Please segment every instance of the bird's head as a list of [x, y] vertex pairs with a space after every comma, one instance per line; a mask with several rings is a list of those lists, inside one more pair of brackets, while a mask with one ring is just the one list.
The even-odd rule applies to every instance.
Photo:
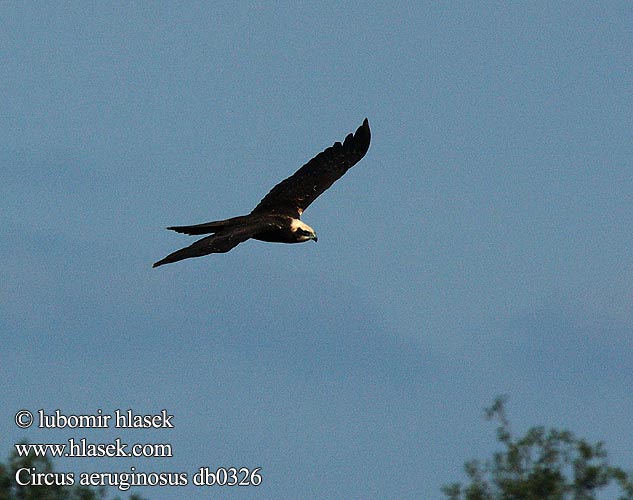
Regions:
[[290, 228], [295, 237], [297, 242], [303, 242], [311, 240], [317, 241], [317, 236], [315, 231], [309, 226], [300, 220], [298, 219], [293, 219], [291, 223]]

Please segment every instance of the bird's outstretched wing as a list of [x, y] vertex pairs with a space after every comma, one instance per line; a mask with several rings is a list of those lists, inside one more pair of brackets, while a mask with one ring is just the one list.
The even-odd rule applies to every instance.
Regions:
[[163, 259], [153, 264], [154, 268], [162, 265], [179, 261], [187, 258], [198, 257], [213, 253], [223, 253], [227, 252], [239, 244], [264, 231], [280, 227], [276, 222], [259, 218], [260, 219], [252, 219], [252, 222], [226, 228], [210, 236], [205, 237], [182, 249], [173, 252]]
[[363, 123], [354, 134], [349, 134], [342, 144], [338, 142], [317, 155], [291, 176], [278, 184], [264, 197], [251, 213], [275, 213], [286, 214], [297, 217], [320, 195], [342, 176], [365, 155], [369, 147], [371, 134], [368, 121], [366, 118]]

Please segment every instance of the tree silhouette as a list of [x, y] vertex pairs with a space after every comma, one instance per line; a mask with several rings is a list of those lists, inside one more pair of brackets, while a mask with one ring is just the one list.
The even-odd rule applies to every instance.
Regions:
[[[14, 449], [7, 464], [0, 463], [0, 500], [106, 500], [108, 490], [104, 487], [94, 488], [76, 484], [70, 485], [62, 485], [40, 486], [33, 485], [21, 486], [16, 483], [15, 476], [16, 471], [22, 468], [35, 468], [37, 473], [54, 473], [54, 467], [48, 456], [19, 456]], [[129, 500], [145, 500], [141, 497], [134, 494], [129, 496]], [[121, 500], [117, 496], [114, 500]]]
[[493, 454], [493, 458], [484, 462], [473, 460], [465, 463], [465, 470], [470, 482], [466, 487], [456, 482], [441, 489], [448, 500], [595, 500], [599, 491], [610, 485], [615, 485], [619, 491], [618, 500], [633, 500], [633, 484], [629, 475], [620, 468], [609, 465], [606, 452], [601, 442], [593, 445], [584, 440], [576, 438], [570, 431], [552, 429], [547, 430], [543, 427], [532, 427], [523, 437], [515, 438], [510, 431], [510, 425], [505, 413], [505, 397], [498, 397], [490, 408], [486, 408], [486, 419], [498, 421], [497, 440], [504, 446], [504, 450]]

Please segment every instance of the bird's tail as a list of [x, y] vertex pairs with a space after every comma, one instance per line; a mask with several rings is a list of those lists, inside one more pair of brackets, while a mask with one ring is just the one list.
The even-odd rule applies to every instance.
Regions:
[[220, 221], [214, 221], [200, 224], [185, 226], [172, 226], [167, 228], [167, 229], [190, 235], [198, 235], [215, 233], [235, 225], [242, 223], [247, 216], [240, 216]]

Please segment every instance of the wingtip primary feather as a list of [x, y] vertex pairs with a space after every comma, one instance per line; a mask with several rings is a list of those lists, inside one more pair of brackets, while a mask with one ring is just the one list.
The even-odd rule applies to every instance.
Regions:
[[369, 135], [370, 133], [370, 128], [368, 120], [368, 118], [365, 118], [361, 126], [357, 131], [357, 133], [362, 131], [366, 130]]
[[371, 133], [368, 120], [366, 117], [362, 124], [354, 133], [350, 133], [345, 139], [343, 146], [348, 148], [352, 148], [361, 153], [362, 157], [367, 151], [369, 147], [371, 139]]

